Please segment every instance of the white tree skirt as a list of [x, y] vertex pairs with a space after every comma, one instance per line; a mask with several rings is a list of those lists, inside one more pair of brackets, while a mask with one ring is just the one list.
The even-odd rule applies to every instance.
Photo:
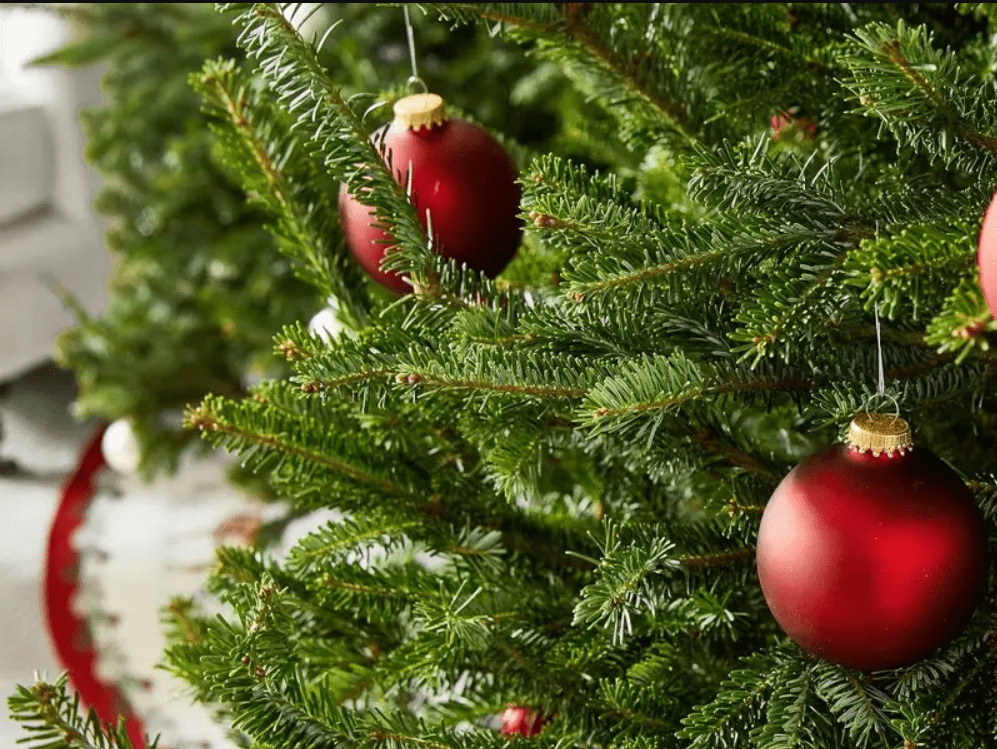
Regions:
[[[144, 723], [148, 735], [160, 734], [162, 749], [227, 749], [235, 746], [226, 736], [226, 727], [214, 724], [206, 707], [192, 704], [186, 684], [156, 666], [161, 663], [165, 642], [160, 621], [161, 610], [173, 596], [191, 596], [212, 613], [224, 610], [205, 593], [204, 582], [218, 544], [240, 544], [254, 523], [278, 516], [283, 508], [254, 503], [227, 486], [224, 479], [225, 460], [186, 460], [176, 475], [144, 485], [139, 479], [105, 471], [103, 484], [122, 490], [119, 497], [104, 489], [95, 496], [84, 527], [76, 534], [76, 544], [81, 553], [81, 593], [76, 600], [77, 611], [89, 619], [99, 657], [98, 676], [119, 685]], [[336, 514], [319, 513], [289, 529], [281, 549], [273, 550], [278, 557], [297, 538]]]

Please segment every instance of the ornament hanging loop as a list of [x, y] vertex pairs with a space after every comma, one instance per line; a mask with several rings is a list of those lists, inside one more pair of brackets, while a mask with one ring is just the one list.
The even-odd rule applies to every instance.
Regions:
[[406, 87], [411, 94], [428, 94], [428, 87], [424, 81], [417, 76], [413, 75], [406, 80]]
[[879, 316], [879, 304], [877, 303], [874, 309], [877, 350], [878, 379], [876, 393], [868, 396], [863, 407], [864, 413], [868, 416], [874, 412], [873, 407], [881, 398], [894, 405], [894, 418], [900, 418], [900, 411], [898, 399], [886, 392], [884, 358], [882, 346], [881, 327]]
[[881, 327], [878, 312], [879, 305], [877, 304], [874, 310], [877, 342], [878, 368], [878, 388], [877, 392], [880, 396], [885, 395], [885, 384], [884, 361], [881, 338]]
[[406, 82], [406, 86], [411, 94], [424, 94], [428, 93], [428, 88], [424, 81], [419, 77], [418, 71], [413, 28], [410, 19], [408, 6], [406, 3], [403, 8], [411, 70], [411, 74]]
[[900, 411], [898, 399], [889, 393], [882, 392], [878, 392], [868, 396], [863, 406], [863, 412], [868, 415], [877, 412], [872, 408], [882, 399], [893, 404], [894, 408], [894, 418], [900, 418]]

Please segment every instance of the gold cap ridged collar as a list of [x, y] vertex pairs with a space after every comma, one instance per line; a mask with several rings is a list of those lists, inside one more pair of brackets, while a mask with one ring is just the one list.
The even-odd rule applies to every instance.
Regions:
[[886, 452], [889, 456], [898, 451], [902, 454], [913, 448], [912, 433], [909, 425], [901, 416], [864, 412], [857, 415], [850, 424], [846, 440], [849, 444], [861, 452], [872, 451], [874, 456]]
[[442, 124], [446, 119], [445, 103], [439, 95], [430, 93], [424, 93], [407, 96], [395, 102], [394, 106], [395, 124], [404, 128], [417, 130], [423, 127], [431, 127]]

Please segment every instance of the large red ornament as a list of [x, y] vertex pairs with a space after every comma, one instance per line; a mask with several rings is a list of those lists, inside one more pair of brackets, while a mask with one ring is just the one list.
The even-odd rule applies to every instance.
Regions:
[[[424, 231], [428, 231], [427, 211], [430, 215], [435, 251], [492, 278], [502, 271], [515, 254], [521, 240], [521, 226], [518, 218], [520, 194], [515, 165], [506, 150], [486, 130], [458, 118], [446, 118], [443, 100], [435, 94], [418, 94], [401, 99], [395, 105], [395, 118], [384, 135], [385, 157], [390, 156], [396, 181], [405, 186], [411, 181], [410, 198], [415, 206]], [[340, 192], [339, 205], [341, 222], [348, 246], [363, 268], [379, 283], [398, 293], [406, 293], [412, 288], [397, 274], [380, 270], [381, 261], [393, 240], [387, 233], [370, 225], [377, 220], [374, 211], [353, 198], [343, 187]]]
[[983, 595], [988, 559], [982, 518], [967, 487], [951, 468], [928, 450], [911, 447], [909, 426], [902, 418], [877, 414], [860, 414], [852, 423], [848, 444], [836, 444], [806, 459], [782, 480], [765, 508], [758, 536], [757, 563], [761, 587], [770, 609], [785, 632], [806, 651], [826, 660], [868, 671], [909, 665], [923, 658], [963, 630]]
[[504, 711], [501, 717], [501, 726], [500, 733], [504, 735], [516, 735], [531, 736], [539, 734], [546, 724], [548, 716], [543, 715], [541, 711], [527, 707], [510, 705]]
[[986, 302], [993, 316], [997, 318], [997, 193], [995, 193], [987, 210], [982, 225], [978, 243], [978, 262], [980, 282]]

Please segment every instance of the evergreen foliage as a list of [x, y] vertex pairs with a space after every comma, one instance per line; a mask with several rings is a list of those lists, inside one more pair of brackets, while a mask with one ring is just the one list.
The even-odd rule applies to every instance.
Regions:
[[104, 107], [81, 114], [87, 139], [86, 159], [104, 176], [104, 187], [94, 207], [110, 220], [106, 242], [117, 258], [117, 268], [109, 286], [110, 303], [100, 320], [79, 312], [79, 325], [60, 336], [55, 356], [61, 365], [74, 369], [82, 391], [75, 407], [80, 416], [130, 417], [145, 448], [143, 464], [147, 473], [173, 464], [192, 438], [163, 417], [211, 391], [236, 396], [245, 392], [246, 374], [279, 366], [269, 351], [273, 328], [301, 317], [318, 305], [319, 291], [295, 279], [289, 262], [276, 251], [272, 237], [263, 229], [264, 215], [249, 205], [228, 169], [214, 158], [215, 138], [206, 126], [199, 98], [186, 81], [208, 55], [237, 55], [229, 27], [211, 8], [195, 4], [82, 4], [60, 10], [87, 30], [80, 40], [40, 60], [36, 64], [108, 64], [102, 83], [106, 98]]
[[[18, 686], [16, 693], [7, 699], [11, 717], [22, 725], [25, 731], [29, 732], [30, 740], [35, 746], [66, 747], [70, 749], [134, 749], [123, 722], [116, 726], [109, 726], [101, 722], [94, 710], [84, 711], [80, 703], [79, 696], [70, 692], [65, 674], [53, 683], [38, 682], [31, 687]], [[147, 744], [148, 749], [155, 749], [158, 742], [154, 739]]]
[[[335, 297], [346, 329], [327, 340], [297, 321], [241, 319], [249, 336], [271, 335], [291, 374], [261, 384], [243, 399], [219, 390], [187, 409], [186, 425], [233, 453], [300, 512], [333, 507], [345, 515], [301, 540], [284, 560], [258, 550], [222, 548], [210, 584], [233, 613], [213, 620], [177, 601], [171, 609], [168, 664], [252, 746], [471, 749], [502, 746], [726, 749], [976, 747], [997, 747], [995, 580], [965, 633], [909, 668], [866, 674], [816, 660], [785, 639], [765, 605], [752, 561], [760, 514], [777, 483], [804, 456], [837, 439], [855, 413], [894, 398], [922, 445], [948, 460], [969, 482], [983, 510], [992, 547], [997, 531], [997, 428], [991, 317], [976, 280], [976, 239], [997, 159], [997, 41], [988, 4], [435, 4], [413, 4], [420, 34], [447, 33], [470, 44], [452, 74], [473, 84], [467, 61], [521, 59], [500, 91], [488, 69], [483, 124], [501, 131], [510, 90], [532, 111], [554, 113], [559, 129], [537, 135], [513, 118], [506, 133], [520, 162], [526, 235], [518, 260], [493, 282], [434, 254], [404, 193], [382, 160], [377, 134], [389, 104], [403, 94], [404, 68], [374, 82], [355, 42], [401, 8], [334, 7], [315, 38], [300, 33], [304, 5], [224, 4], [217, 8], [245, 55], [213, 50], [191, 81], [204, 98], [215, 154], [249, 197], [295, 272], [319, 295]], [[372, 205], [399, 245], [388, 262], [413, 280], [413, 293], [393, 300], [361, 277], [342, 242], [333, 205], [340, 184]], [[508, 703], [534, 707], [553, 717], [538, 737], [501, 737], [496, 717]], [[877, 324], [881, 328], [888, 398], [876, 400]], [[192, 255], [206, 263], [217, 223], [206, 222]], [[445, 67], [429, 88], [447, 94]], [[175, 197], [195, 194], [186, 174]], [[80, 722], [75, 707], [58, 720]]]

